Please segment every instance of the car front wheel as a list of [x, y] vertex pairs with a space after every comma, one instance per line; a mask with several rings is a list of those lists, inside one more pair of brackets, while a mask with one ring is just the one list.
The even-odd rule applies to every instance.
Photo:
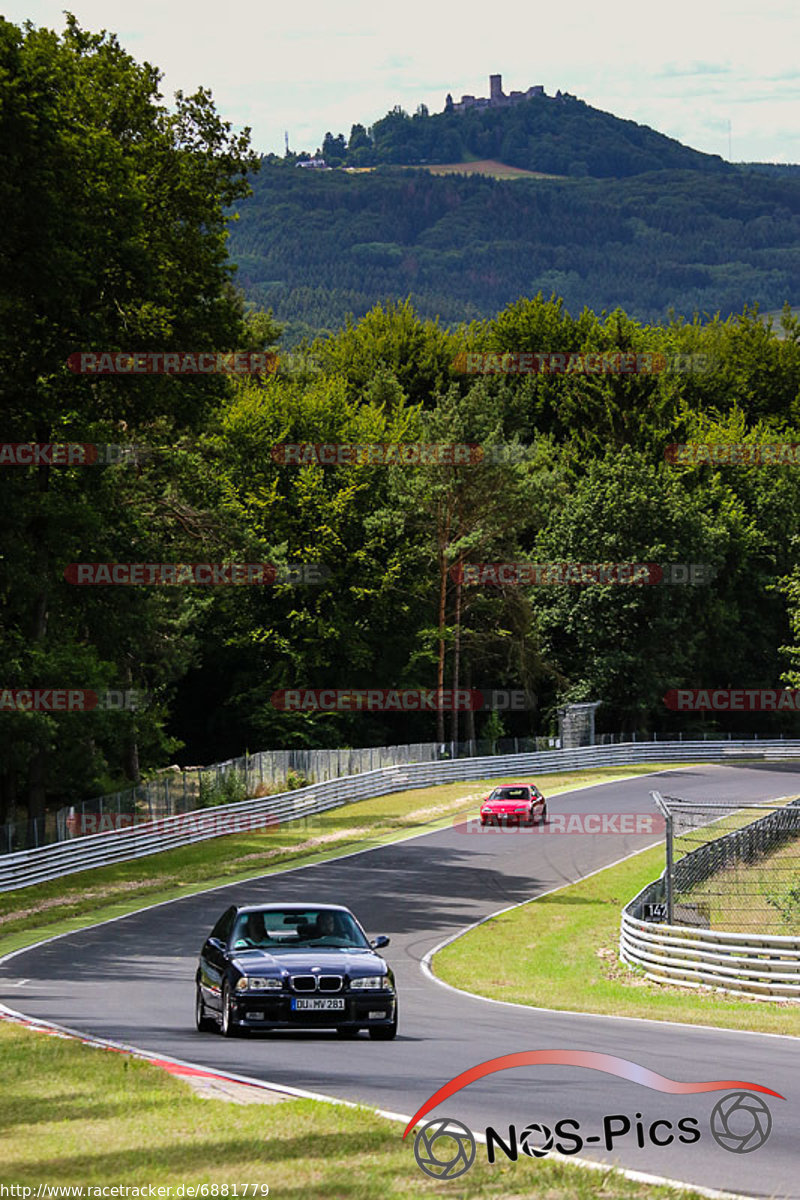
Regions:
[[397, 1009], [395, 1009], [395, 1014], [394, 1019], [391, 1025], [373, 1026], [369, 1028], [369, 1035], [372, 1040], [392, 1040], [396, 1037], [398, 1024], [398, 1020]]
[[196, 991], [195, 1016], [197, 1030], [200, 1032], [211, 1032], [217, 1028], [217, 1024], [215, 1020], [207, 1015], [199, 984], [196, 984]]
[[223, 986], [222, 999], [222, 1006], [220, 1024], [220, 1031], [223, 1036], [228, 1038], [237, 1037], [242, 1033], [241, 1028], [236, 1024], [233, 1015], [229, 983], [226, 981]]

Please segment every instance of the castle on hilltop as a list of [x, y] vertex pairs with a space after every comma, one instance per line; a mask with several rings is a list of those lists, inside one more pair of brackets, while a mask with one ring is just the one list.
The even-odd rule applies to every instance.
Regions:
[[[460, 102], [454, 103], [449, 92], [445, 104], [445, 112], [462, 112], [473, 109], [495, 108], [506, 107], [534, 97], [546, 97], [543, 85], [530, 86], [526, 91], [513, 91], [508, 95], [504, 94], [502, 88], [502, 78], [501, 74], [489, 75], [490, 94], [488, 98], [477, 98], [471, 95], [462, 95]], [[560, 89], [554, 98], [560, 100], [562, 96]]]

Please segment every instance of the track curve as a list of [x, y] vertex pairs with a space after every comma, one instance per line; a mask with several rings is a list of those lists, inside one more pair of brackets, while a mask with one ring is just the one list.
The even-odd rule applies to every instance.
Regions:
[[[209, 1067], [410, 1115], [444, 1082], [484, 1060], [527, 1049], [601, 1050], [678, 1080], [744, 1079], [770, 1087], [787, 1098], [770, 1102], [773, 1125], [769, 1143], [753, 1154], [729, 1153], [708, 1134], [708, 1115], [719, 1096], [675, 1097], [575, 1066], [521, 1067], [476, 1081], [432, 1114], [454, 1117], [477, 1131], [491, 1125], [506, 1138], [509, 1126], [576, 1118], [585, 1135], [601, 1135], [603, 1115], [628, 1115], [633, 1131], [607, 1152], [601, 1143], [582, 1147], [580, 1155], [698, 1185], [756, 1197], [800, 1198], [798, 1094], [800, 1090], [800, 1039], [545, 1010], [485, 1001], [442, 986], [419, 968], [429, 951], [454, 933], [492, 913], [577, 880], [655, 841], [652, 836], [474, 837], [451, 829], [180, 899], [35, 946], [0, 963], [0, 1000], [29, 1016]], [[352, 908], [370, 933], [389, 933], [393, 941], [386, 954], [396, 973], [400, 1003], [400, 1032], [395, 1042], [341, 1041], [332, 1034], [272, 1034], [235, 1042], [194, 1032], [193, 981], [198, 950], [211, 925], [227, 904], [280, 900], [342, 902]], [[551, 812], [651, 812], [650, 787], [701, 799], [770, 799], [800, 793], [800, 767], [703, 765], [560, 794], [551, 801]], [[695, 1145], [637, 1146], [634, 1123], [638, 1112], [646, 1123], [696, 1115], [703, 1135]], [[522, 1188], [535, 1160], [522, 1154], [512, 1169]], [[409, 1169], [417, 1171], [409, 1145]]]

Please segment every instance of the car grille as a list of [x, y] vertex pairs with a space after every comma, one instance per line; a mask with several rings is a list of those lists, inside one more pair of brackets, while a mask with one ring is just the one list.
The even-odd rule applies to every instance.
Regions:
[[292, 989], [298, 993], [308, 993], [318, 990], [324, 993], [334, 993], [342, 990], [343, 980], [342, 975], [324, 975], [318, 976], [310, 975], [297, 975], [291, 978]]
[[319, 978], [319, 991], [328, 993], [341, 991], [343, 980], [342, 975], [321, 975]]

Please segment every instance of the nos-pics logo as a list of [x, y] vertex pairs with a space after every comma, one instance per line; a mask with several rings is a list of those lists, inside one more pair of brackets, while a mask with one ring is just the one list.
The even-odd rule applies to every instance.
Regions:
[[[714, 1106], [708, 1123], [712, 1138], [725, 1150], [738, 1154], [751, 1153], [766, 1144], [772, 1129], [771, 1112], [759, 1093], [785, 1099], [781, 1094], [758, 1084], [733, 1079], [695, 1082], [675, 1081], [628, 1060], [597, 1052], [553, 1050], [520, 1052], [489, 1060], [472, 1068], [446, 1083], [425, 1102], [405, 1128], [404, 1139], [422, 1117], [467, 1085], [490, 1074], [513, 1067], [545, 1064], [575, 1066], [602, 1071], [660, 1092], [675, 1095], [692, 1095], [708, 1092], [728, 1092]], [[493, 1164], [499, 1155], [516, 1162], [520, 1154], [539, 1159], [554, 1151], [563, 1155], [577, 1155], [585, 1146], [600, 1145], [610, 1152], [618, 1149], [620, 1144], [663, 1147], [674, 1144], [692, 1145], [702, 1138], [699, 1118], [687, 1115], [677, 1120], [647, 1117], [640, 1112], [608, 1114], [599, 1119], [599, 1130], [584, 1128], [575, 1118], [561, 1118], [551, 1126], [534, 1121], [519, 1129], [514, 1123], [501, 1132], [490, 1126], [485, 1130], [487, 1160]], [[414, 1153], [421, 1170], [435, 1179], [450, 1180], [464, 1174], [474, 1163], [477, 1151], [476, 1139], [468, 1127], [454, 1118], [440, 1117], [425, 1123], [415, 1136]]]

